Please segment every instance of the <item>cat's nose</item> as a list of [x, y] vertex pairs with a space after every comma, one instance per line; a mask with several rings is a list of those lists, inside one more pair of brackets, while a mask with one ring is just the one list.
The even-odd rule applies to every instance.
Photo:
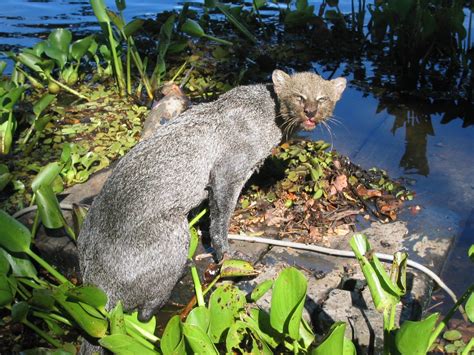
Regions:
[[310, 108], [305, 108], [304, 111], [305, 115], [309, 118], [313, 118], [316, 114], [316, 110], [308, 109]]

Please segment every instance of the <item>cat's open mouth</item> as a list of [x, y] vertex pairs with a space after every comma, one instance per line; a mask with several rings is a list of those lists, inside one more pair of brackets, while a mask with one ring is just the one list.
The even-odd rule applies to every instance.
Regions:
[[302, 125], [305, 130], [311, 130], [315, 128], [316, 124], [316, 122], [314, 118], [312, 118], [304, 117], [304, 119]]

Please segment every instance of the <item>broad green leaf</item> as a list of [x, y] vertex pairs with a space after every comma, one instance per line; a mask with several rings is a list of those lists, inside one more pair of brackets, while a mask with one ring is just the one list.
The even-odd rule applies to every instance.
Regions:
[[138, 312], [134, 312], [131, 314], [124, 314], [124, 318], [127, 335], [128, 334], [138, 339], [142, 339], [144, 335], [152, 336], [153, 338], [156, 327], [156, 317], [152, 317], [148, 322], [142, 322], [138, 320]]
[[5, 70], [7, 63], [4, 61], [0, 61], [0, 76], [2, 75], [4, 70]]
[[86, 310], [86, 305], [73, 301], [68, 301], [65, 292], [70, 288], [65, 285], [62, 285], [54, 292], [53, 296], [63, 309], [72, 317], [79, 327], [92, 337], [97, 338], [101, 338], [105, 336], [108, 328], [108, 321], [104, 317], [100, 317], [90, 314], [90, 310]]
[[200, 328], [206, 333], [207, 333], [209, 327], [210, 321], [210, 314], [209, 310], [205, 307], [203, 306], [199, 306], [201, 307], [196, 307], [191, 311], [187, 317], [186, 322], [188, 324], [194, 325]]
[[31, 234], [27, 227], [26, 227], [11, 216], [2, 210], [0, 210], [0, 246], [11, 252], [25, 252], [29, 251], [31, 240]]
[[250, 262], [242, 260], [224, 260], [221, 267], [220, 274], [222, 278], [236, 277], [249, 276], [253, 276], [258, 274], [258, 273]]
[[265, 280], [255, 287], [251, 294], [251, 299], [254, 303], [255, 302], [261, 298], [267, 291], [271, 289], [274, 283], [274, 281], [270, 279], [266, 279], [268, 280]]
[[429, 341], [439, 316], [439, 313], [435, 313], [420, 321], [405, 321], [395, 335], [395, 344], [397, 349], [400, 353], [408, 355], [415, 354], [424, 354], [428, 351]]
[[69, 290], [65, 293], [70, 299], [83, 302], [101, 311], [105, 311], [105, 307], [107, 303], [108, 298], [104, 291], [97, 287], [93, 286], [82, 286], [78, 287], [75, 287]]
[[331, 328], [319, 346], [312, 351], [311, 354], [316, 355], [325, 355], [340, 354], [344, 354], [344, 336], [346, 325], [344, 322], [336, 322]]
[[299, 329], [306, 295], [307, 285], [307, 280], [301, 272], [295, 268], [291, 267], [283, 270], [275, 281], [273, 288], [270, 313], [270, 320], [272, 327], [282, 333], [287, 333], [293, 340], [299, 340]]
[[57, 96], [49, 94], [45, 94], [34, 104], [33, 109], [34, 114], [38, 117], [48, 105], [50, 105], [55, 98]]
[[210, 321], [209, 334], [213, 342], [216, 343], [220, 342], [224, 332], [233, 324], [237, 315], [245, 306], [246, 302], [244, 293], [235, 286], [228, 284], [223, 284], [218, 286], [211, 296], [209, 301]]
[[11, 281], [15, 282], [15, 280], [16, 279], [7, 277], [7, 275], [3, 273], [0, 273], [0, 309], [7, 305], [11, 304], [13, 302], [15, 294], [15, 289], [11, 286]]
[[300, 343], [303, 344], [304, 349], [307, 350], [314, 341], [315, 337], [315, 336], [310, 326], [305, 320], [304, 317], [300, 323]]
[[59, 28], [54, 30], [49, 34], [47, 42], [48, 42], [45, 50], [47, 50], [48, 45], [54, 48], [63, 53], [68, 53], [70, 44], [72, 39], [72, 32], [67, 29]]
[[10, 270], [10, 265], [9, 261], [7, 257], [8, 253], [4, 252], [4, 249], [0, 248], [0, 274], [7, 274]]
[[272, 348], [276, 348], [283, 340], [283, 336], [273, 329], [270, 323], [270, 315], [262, 309], [256, 308], [252, 308], [250, 311], [250, 317], [245, 314], [242, 317], [243, 321], [258, 334], [261, 339]]
[[191, 36], [200, 38], [201, 37], [205, 35], [205, 33], [201, 26], [195, 21], [190, 19], [187, 19], [183, 25], [182, 24], [181, 30], [185, 33]]
[[31, 187], [34, 193], [41, 187], [44, 186], [50, 186], [57, 177], [62, 169], [62, 165], [58, 162], [53, 162], [43, 167], [33, 180], [31, 184]]
[[144, 23], [144, 20], [140, 19], [134, 19], [125, 25], [123, 31], [126, 37], [132, 36], [135, 32], [142, 28]]
[[90, 0], [91, 5], [93, 9], [94, 13], [97, 18], [99, 22], [106, 23], [110, 23], [110, 20], [107, 14], [105, 5], [104, 0]]
[[45, 52], [48, 57], [52, 59], [58, 64], [61, 69], [64, 67], [67, 62], [68, 55], [67, 52], [63, 52], [59, 50], [60, 49], [53, 47], [49, 46], [45, 48]]
[[53, 118], [53, 116], [48, 114], [47, 114], [40, 117], [34, 121], [34, 127], [37, 132], [42, 132], [46, 126]]
[[190, 324], [182, 324], [183, 329], [183, 333], [187, 342], [195, 354], [219, 354], [213, 343], [209, 337], [200, 327]]
[[147, 355], [157, 354], [159, 353], [148, 348], [141, 343], [137, 340], [130, 336], [125, 334], [113, 334], [100, 338], [99, 343], [100, 345], [109, 350], [115, 354], [124, 355], [136, 355], [134, 354]]
[[24, 86], [20, 86], [12, 89], [8, 91], [8, 93], [0, 97], [0, 113], [2, 109], [3, 110], [8, 112], [12, 110], [14, 105], [15, 105], [23, 93], [26, 89], [26, 87]]
[[14, 304], [11, 310], [12, 321], [15, 322], [20, 323], [25, 320], [28, 314], [29, 310], [29, 304], [23, 301]]
[[462, 338], [462, 334], [459, 330], [453, 329], [454, 330], [449, 330], [443, 333], [443, 339], [453, 342]]
[[468, 299], [465, 306], [465, 310], [470, 321], [474, 323], [474, 293], [471, 293], [471, 294]]
[[65, 223], [60, 206], [56, 196], [53, 191], [51, 186], [47, 185], [41, 185], [37, 190], [35, 194], [36, 198], [36, 203], [38, 207], [38, 212], [45, 227], [52, 229], [58, 229], [64, 226]]
[[186, 353], [185, 348], [183, 331], [183, 327], [178, 315], [174, 315], [168, 322], [165, 328], [161, 341], [160, 348], [164, 355], [173, 354], [182, 354]]
[[90, 35], [90, 36], [85, 37], [76, 41], [72, 43], [71, 50], [70, 54], [73, 59], [79, 62], [82, 57], [89, 51], [89, 49], [94, 41], [94, 36]]
[[42, 61], [40, 57], [30, 53], [25, 53], [23, 52], [18, 55], [17, 59], [23, 64], [29, 68], [36, 72], [43, 72], [43, 70], [39, 65]]
[[41, 288], [39, 289], [35, 289], [33, 290], [31, 299], [29, 301], [30, 304], [36, 308], [38, 308], [44, 311], [50, 311], [54, 308], [55, 302], [55, 300], [51, 291], [51, 290], [45, 288]]
[[12, 255], [2, 248], [0, 248], [0, 253], [1, 257], [7, 260], [12, 270], [12, 274], [16, 277], [25, 277], [33, 279], [37, 279], [37, 271], [34, 265], [26, 255], [22, 254]]
[[356, 347], [355, 346], [353, 342], [349, 339], [345, 337], [344, 338], [343, 351], [343, 355], [357, 355]]
[[122, 303], [120, 300], [115, 307], [114, 307], [110, 313], [110, 333], [113, 334], [126, 334], [126, 330]]
[[468, 251], [468, 255], [472, 262], [473, 260], [474, 262], [474, 244], [472, 245], [471, 245]]
[[227, 334], [226, 341], [226, 348], [228, 354], [244, 354], [248, 353], [253, 354], [266, 354], [270, 355], [274, 353], [272, 351], [269, 347], [261, 338], [258, 333], [254, 329], [250, 327], [244, 322], [238, 320], [231, 326]]

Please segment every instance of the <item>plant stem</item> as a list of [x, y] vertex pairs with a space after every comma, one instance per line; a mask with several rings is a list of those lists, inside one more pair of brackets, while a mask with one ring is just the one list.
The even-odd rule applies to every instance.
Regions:
[[221, 278], [219, 274], [217, 277], [215, 277], [203, 292], [203, 295], [205, 295], [210, 291], [217, 281]]
[[430, 337], [429, 343], [427, 348], [429, 349], [436, 340], [456, 311], [464, 302], [474, 291], [474, 284], [472, 284], [464, 293], [458, 300], [448, 313], [441, 321]]
[[[35, 216], [33, 223], [31, 231], [32, 239], [34, 239], [38, 229], [40, 218], [39, 212], [37, 210]], [[32, 203], [34, 201], [35, 197], [35, 195], [33, 195]]]
[[204, 298], [202, 290], [202, 286], [199, 277], [197, 270], [197, 268], [193, 265], [191, 268], [191, 273], [195, 290], [196, 298], [198, 306], [205, 306]]
[[128, 40], [127, 39], [128, 44], [126, 60], [126, 79], [127, 91], [128, 95], [131, 95], [132, 91], [131, 86], [131, 61], [130, 48], [130, 44]]
[[61, 348], [62, 344], [58, 341], [53, 338], [48, 334], [42, 330], [38, 328], [38, 327], [27, 320], [26, 319], [22, 321], [22, 323], [30, 328], [40, 336], [56, 348]]
[[37, 311], [33, 311], [32, 314], [36, 317], [43, 319], [48, 320], [58, 321], [69, 326], [72, 326], [72, 324], [68, 319], [54, 313], [49, 313], [47, 314], [43, 312]]
[[45, 269], [62, 284], [67, 284], [72, 285], [68, 279], [66, 278], [60, 273], [52, 266], [49, 264], [39, 256], [29, 249], [26, 253], [29, 256], [34, 260], [42, 267]]
[[470, 340], [463, 350], [461, 354], [462, 355], [469, 355], [471, 349], [474, 348], [474, 338], [471, 338]]
[[120, 60], [120, 58], [118, 58], [116, 49], [115, 44], [115, 39], [113, 36], [112, 28], [109, 22], [107, 22], [107, 29], [110, 48], [111, 48], [112, 56], [115, 72], [117, 79], [117, 83], [119, 88], [119, 92], [121, 96], [123, 96], [125, 92], [125, 81], [123, 77], [123, 69], [122, 64]]
[[189, 223], [189, 228], [192, 228], [203, 216], [207, 211], [207, 209], [203, 209], [200, 213], [193, 218]]
[[223, 44], [232, 46], [233, 44], [232, 42], [219, 38], [206, 34], [202, 36], [207, 38]]
[[64, 84], [59, 81], [55, 80], [53, 77], [49, 76], [48, 75], [48, 79], [62, 88], [70, 93], [83, 99], [89, 102], [90, 100], [89, 98], [83, 95], [75, 90]]
[[[138, 326], [134, 323], [130, 321], [127, 319], [125, 319], [125, 323], [132, 328], [142, 335], [147, 339], [153, 343], [160, 341], [160, 338]], [[150, 344], [150, 345], [154, 346], [151, 344]]]

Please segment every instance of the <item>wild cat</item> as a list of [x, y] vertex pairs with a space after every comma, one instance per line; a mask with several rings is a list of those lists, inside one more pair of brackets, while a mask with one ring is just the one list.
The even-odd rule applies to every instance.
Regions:
[[168, 124], [160, 127], [152, 136], [136, 145], [118, 164], [89, 211], [78, 240], [81, 271], [84, 283], [98, 286], [107, 292], [109, 309], [121, 299], [126, 310], [138, 309], [140, 320], [147, 320], [164, 304], [185, 269], [189, 242], [187, 214], [205, 199], [209, 199], [211, 224], [210, 229], [211, 240], [219, 260], [229, 251], [227, 232], [230, 218], [243, 185], [264, 160], [286, 135], [286, 131], [310, 130], [330, 116], [346, 85], [346, 79], [340, 78], [328, 81], [313, 73], [306, 72], [289, 75], [279, 69], [272, 73], [272, 83], [236, 87], [213, 102], [201, 104], [193, 107]]

